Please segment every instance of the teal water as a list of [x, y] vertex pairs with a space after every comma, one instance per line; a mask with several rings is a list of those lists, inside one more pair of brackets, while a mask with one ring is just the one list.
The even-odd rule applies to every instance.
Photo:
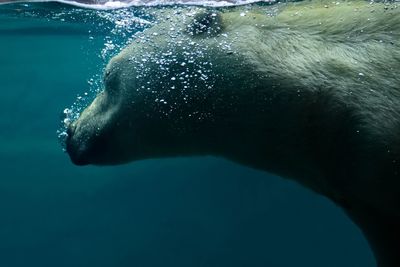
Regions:
[[[93, 97], [101, 86], [101, 75], [107, 60], [129, 41], [133, 33], [147, 27], [143, 20], [152, 21], [146, 9], [133, 8], [108, 11], [81, 9], [53, 3], [41, 4], [0, 5], [0, 254], [0, 267], [93, 266], [123, 267], [128, 266], [149, 267], [158, 266], [169, 267], [206, 266], [225, 267], [248, 266], [367, 267], [374, 266], [374, 260], [367, 244], [359, 229], [331, 202], [290, 181], [211, 157], [204, 158], [149, 160], [113, 167], [78, 167], [73, 165], [62, 149], [57, 137], [63, 110], [76, 101], [78, 107]], [[85, 99], [77, 101], [78, 96]]]

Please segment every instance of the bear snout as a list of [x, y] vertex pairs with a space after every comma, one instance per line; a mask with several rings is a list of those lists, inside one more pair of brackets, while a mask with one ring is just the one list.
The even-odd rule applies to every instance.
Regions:
[[85, 157], [85, 148], [84, 150], [82, 146], [83, 146], [82, 142], [79, 141], [79, 138], [74, 138], [75, 136], [76, 124], [72, 124], [68, 127], [67, 131], [66, 146], [66, 150], [69, 155], [71, 160], [74, 164], [80, 166], [87, 165], [90, 163], [89, 162], [86, 155]]

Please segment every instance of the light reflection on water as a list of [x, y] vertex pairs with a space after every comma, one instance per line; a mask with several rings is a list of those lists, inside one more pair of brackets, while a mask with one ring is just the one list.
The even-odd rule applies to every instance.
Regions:
[[[273, 0], [200, 0], [202, 1], [194, 0], [123, 0], [125, 1], [112, 0], [60, 0], [56, 1], [58, 2], [87, 8], [100, 9], [114, 9], [130, 7], [135, 6], [157, 6], [182, 5], [195, 5], [200, 6], [219, 7], [230, 6], [243, 5], [260, 2], [261, 3], [274, 3], [279, 1]], [[45, 0], [18, 1], [13, 0], [0, 0], [0, 3], [25, 2], [48, 2]]]

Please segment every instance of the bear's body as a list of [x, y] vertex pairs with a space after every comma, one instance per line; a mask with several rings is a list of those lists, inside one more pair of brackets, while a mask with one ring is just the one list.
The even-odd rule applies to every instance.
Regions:
[[161, 22], [137, 36], [136, 40], [111, 60], [105, 72], [105, 89], [69, 128], [67, 148], [72, 160], [78, 164], [116, 164], [144, 158], [193, 155], [213, 155], [225, 157], [243, 164], [292, 178], [341, 205], [366, 233], [382, 267], [400, 266], [400, 80], [400, 9], [396, 4], [371, 4], [364, 2], [307, 2], [265, 7], [239, 7], [213, 11], [197, 8], [183, 8], [167, 9], [157, 14]]

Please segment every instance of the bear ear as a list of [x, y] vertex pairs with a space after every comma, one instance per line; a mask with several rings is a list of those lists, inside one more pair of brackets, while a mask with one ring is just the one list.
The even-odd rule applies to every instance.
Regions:
[[195, 36], [198, 35], [204, 35], [211, 36], [215, 35], [219, 33], [223, 30], [222, 19], [220, 12], [209, 10], [204, 10], [194, 15], [194, 17], [190, 24], [188, 25], [187, 30], [188, 34]]

